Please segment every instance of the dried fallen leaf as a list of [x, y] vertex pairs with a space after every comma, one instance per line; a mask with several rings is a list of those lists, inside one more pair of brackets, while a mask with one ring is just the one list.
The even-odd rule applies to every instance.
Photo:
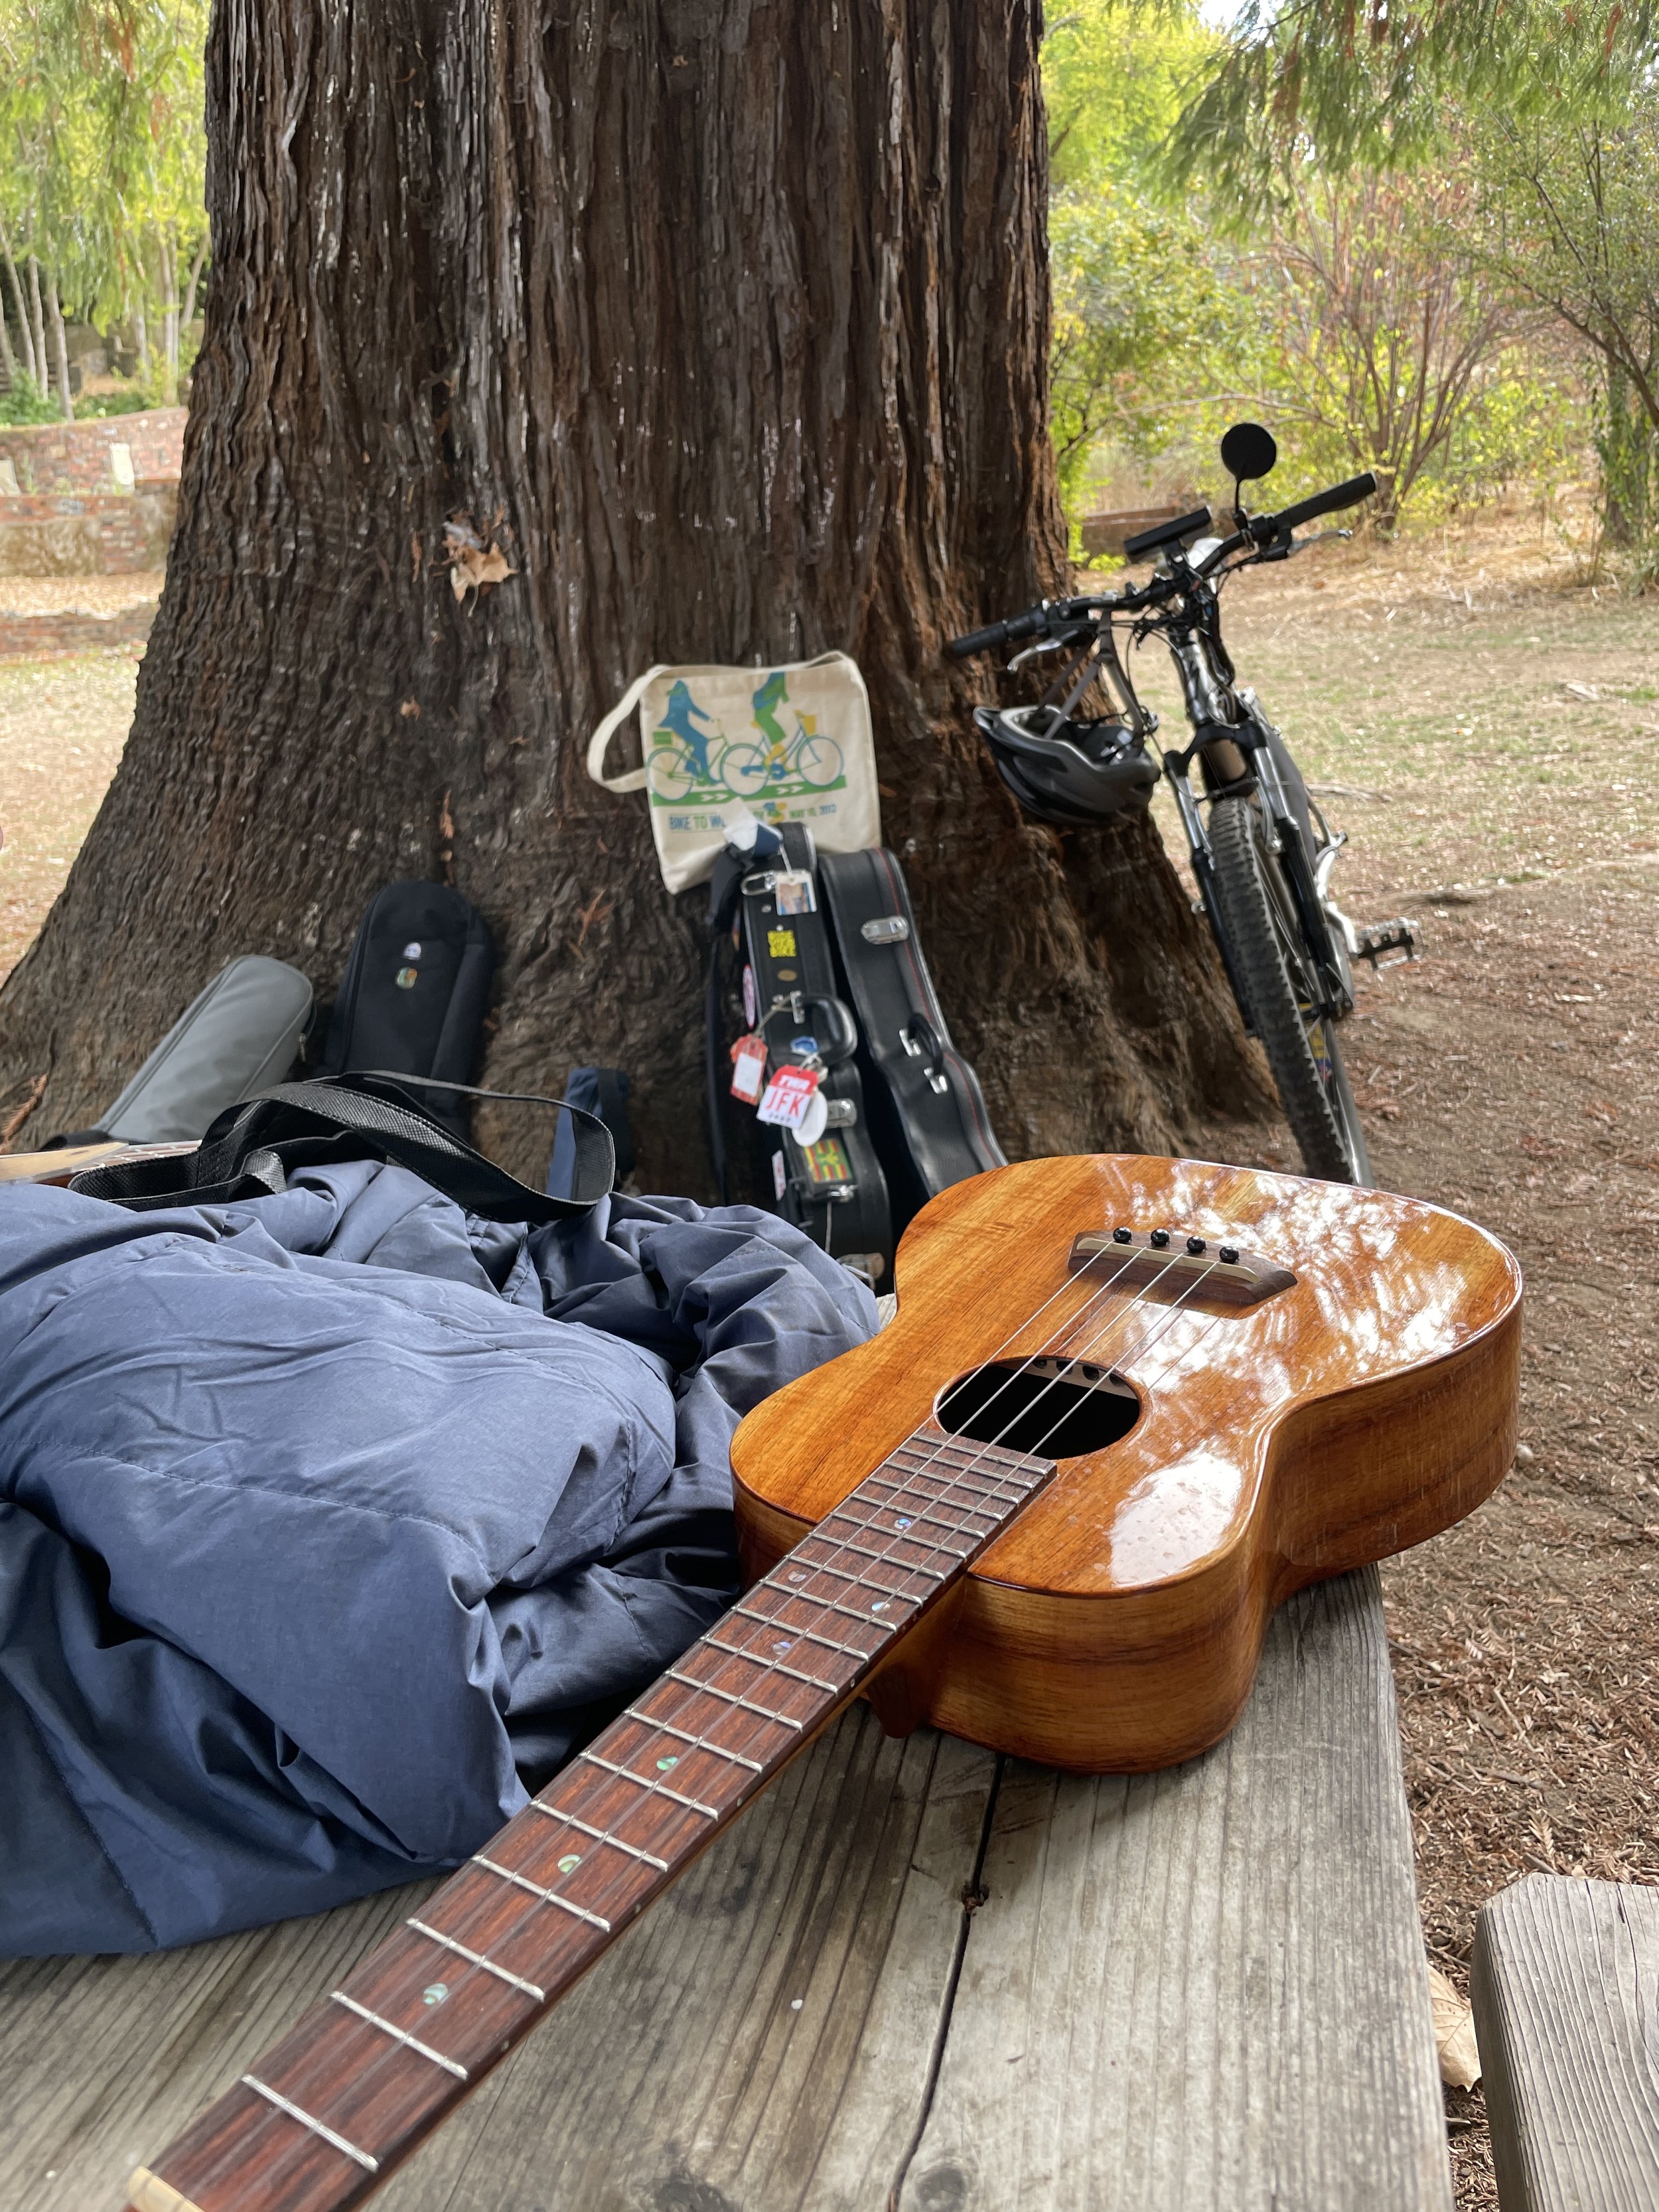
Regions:
[[1431, 1965], [1430, 1976], [1433, 2028], [1442, 2079], [1448, 2085], [1465, 2088], [1473, 2087], [1480, 2079], [1480, 2063], [1470, 2006], [1460, 1996], [1451, 1983], [1438, 1969]]
[[451, 557], [451, 587], [458, 601], [463, 600], [469, 590], [481, 592], [501, 583], [516, 573], [494, 539], [486, 547], [479, 536], [465, 524], [453, 520], [446, 526], [445, 538]]

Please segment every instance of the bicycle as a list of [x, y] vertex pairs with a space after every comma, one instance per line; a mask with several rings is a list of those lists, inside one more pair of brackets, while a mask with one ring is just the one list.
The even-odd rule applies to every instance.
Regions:
[[[1415, 925], [1400, 919], [1359, 929], [1330, 896], [1330, 876], [1346, 836], [1332, 830], [1252, 689], [1241, 686], [1220, 634], [1219, 592], [1227, 577], [1252, 564], [1285, 560], [1340, 531], [1295, 541], [1300, 526], [1357, 504], [1376, 489], [1369, 471], [1270, 514], [1249, 515], [1243, 487], [1266, 476], [1277, 461], [1277, 443], [1261, 425], [1237, 423], [1221, 441], [1222, 463], [1234, 480], [1233, 532], [1216, 537], [1206, 506], [1129, 538], [1124, 550], [1130, 563], [1158, 558], [1148, 583], [1053, 601], [950, 641], [948, 650], [960, 657], [1031, 639], [1011, 669], [1044, 652], [1070, 650], [1074, 657], [1035, 708], [975, 710], [1001, 775], [1024, 807], [1039, 818], [1079, 827], [1147, 804], [1161, 774], [1172, 787], [1205, 913], [1247, 1030], [1259, 1037], [1306, 1169], [1318, 1177], [1357, 1184], [1370, 1181], [1370, 1159], [1334, 1028], [1353, 1008], [1353, 962], [1415, 957], [1420, 947]], [[1139, 702], [1118, 648], [1116, 625], [1127, 621], [1132, 647], [1161, 634], [1177, 669], [1192, 742], [1155, 760], [1145, 749], [1160, 719]], [[1079, 702], [1098, 683], [1113, 710], [1104, 716], [1078, 717]]]
[[787, 782], [793, 775], [811, 789], [829, 789], [843, 775], [843, 757], [836, 742], [808, 730], [798, 715], [793, 734], [780, 742], [735, 741], [723, 758], [722, 774], [733, 793], [747, 800], [763, 792], [769, 786]]

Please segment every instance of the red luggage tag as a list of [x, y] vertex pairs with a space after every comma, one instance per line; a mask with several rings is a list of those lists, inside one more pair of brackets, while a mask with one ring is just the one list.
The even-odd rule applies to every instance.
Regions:
[[763, 1040], [757, 1036], [750, 1035], [739, 1038], [731, 1048], [733, 1070], [731, 1085], [732, 1094], [746, 1104], [754, 1105], [760, 1100], [763, 1088], [767, 1048]]
[[775, 1073], [760, 1101], [757, 1117], [763, 1122], [799, 1133], [804, 1124], [818, 1117], [811, 1114], [816, 1102], [821, 1072], [793, 1066], [783, 1066]]

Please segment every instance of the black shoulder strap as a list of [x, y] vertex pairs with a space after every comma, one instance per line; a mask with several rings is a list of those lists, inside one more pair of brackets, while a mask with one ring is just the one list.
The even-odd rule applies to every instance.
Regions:
[[487, 1219], [537, 1224], [586, 1215], [614, 1183], [615, 1156], [611, 1134], [599, 1118], [558, 1100], [473, 1090], [471, 1095], [544, 1104], [570, 1115], [575, 1143], [572, 1196], [553, 1197], [525, 1185], [424, 1113], [402, 1087], [407, 1083], [452, 1091], [471, 1088], [401, 1076], [356, 1073], [276, 1086], [223, 1111], [210, 1126], [195, 1153], [91, 1169], [71, 1181], [70, 1188], [141, 1210], [224, 1202], [281, 1190], [288, 1171], [303, 1165], [365, 1155], [403, 1165], [471, 1212]]

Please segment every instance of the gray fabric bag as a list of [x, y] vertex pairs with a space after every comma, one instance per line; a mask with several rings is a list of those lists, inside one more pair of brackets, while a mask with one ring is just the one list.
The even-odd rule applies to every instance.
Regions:
[[313, 1008], [313, 987], [300, 971], [273, 958], [250, 955], [234, 959], [215, 976], [174, 1024], [97, 1125], [128, 1144], [198, 1140], [222, 1110], [283, 1080], [293, 1062]]

